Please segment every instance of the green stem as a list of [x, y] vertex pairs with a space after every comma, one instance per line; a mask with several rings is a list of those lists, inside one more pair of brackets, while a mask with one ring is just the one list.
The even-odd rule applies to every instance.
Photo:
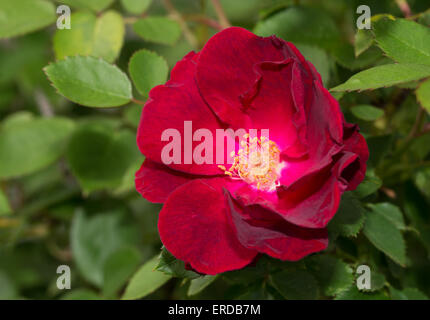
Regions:
[[219, 0], [211, 0], [212, 2], [212, 4], [218, 17], [219, 23], [223, 28], [227, 28], [231, 26], [231, 25], [227, 17], [221, 4]]
[[4, 196], [6, 199], [8, 203], [8, 204], [12, 211], [13, 211], [13, 205], [10, 199], [9, 199], [7, 183], [7, 182], [3, 180], [1, 181], [0, 182], [0, 191], [3, 192]]
[[175, 8], [170, 0], [163, 0], [164, 7], [165, 7], [168, 12], [172, 17], [174, 19], [178, 22], [181, 27], [182, 30], [187, 41], [194, 49], [198, 49], [198, 42], [196, 38], [189, 28], [186, 22], [180, 13]]
[[425, 114], [425, 110], [422, 108], [420, 108], [417, 114], [415, 122], [410, 132], [399, 148], [394, 154], [392, 158], [394, 159], [389, 163], [391, 164], [398, 161], [398, 157], [402, 155], [403, 153], [407, 151], [412, 144], [411, 143], [415, 137], [422, 135], [420, 131]]
[[407, 1], [408, 0], [396, 0], [396, 2], [398, 6], [406, 18], [407, 18], [411, 16], [411, 10], [409, 5]]
[[208, 26], [216, 30], [221, 31], [223, 30], [223, 27], [215, 20], [208, 17], [204, 15], [188, 15], [183, 17], [189, 21], [197, 22]]
[[392, 177], [397, 176], [403, 172], [408, 171], [430, 167], [430, 161], [425, 161], [417, 163], [405, 165], [401, 164], [391, 167], [385, 171], [387, 174], [381, 176], [381, 179], [386, 180]]
[[408, 136], [406, 141], [408, 142], [412, 140], [418, 133], [419, 132], [423, 122], [425, 114], [425, 110], [424, 109], [420, 107], [417, 114], [415, 122]]
[[143, 101], [133, 98], [132, 97], [131, 101], [136, 104], [143, 105], [147, 102], [145, 101]]

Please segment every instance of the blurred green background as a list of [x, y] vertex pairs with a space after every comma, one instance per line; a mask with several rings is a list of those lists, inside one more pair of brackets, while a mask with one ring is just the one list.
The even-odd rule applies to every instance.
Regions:
[[[171, 0], [172, 4], [185, 20], [196, 41], [190, 42], [177, 25], [163, 30], [132, 26], [142, 17], [171, 16], [162, 1], [92, 1], [67, 0], [53, 2], [56, 6], [64, 3], [72, 6], [72, 36], [67, 36], [55, 26], [56, 16], [35, 31], [3, 38], [0, 45], [0, 299], [78, 299], [121, 298], [127, 283], [140, 266], [160, 252], [161, 245], [157, 230], [157, 214], [162, 206], [149, 203], [134, 190], [134, 173], [143, 161], [135, 142], [136, 131], [142, 107], [138, 103], [147, 99], [147, 90], [134, 90], [135, 102], [119, 108], [98, 109], [79, 106], [59, 95], [49, 82], [42, 68], [64, 56], [85, 52], [98, 56], [86, 31], [96, 19], [95, 13], [113, 10], [120, 15], [126, 33], [112, 47], [112, 52], [101, 52], [100, 56], [127, 72], [130, 59], [137, 50], [148, 49], [165, 58], [170, 70], [181, 57], [192, 50], [198, 50], [217, 30], [208, 25], [218, 19], [210, 0]], [[368, 176], [369, 181], [376, 181], [378, 192], [372, 195], [369, 201], [389, 201], [401, 207], [411, 228], [425, 227], [418, 238], [413, 230], [404, 234], [408, 250], [408, 271], [381, 256], [362, 235], [352, 239], [340, 235], [328, 250], [353, 265], [365, 262], [376, 265], [383, 278], [380, 289], [388, 282], [399, 288], [414, 287], [422, 294], [430, 295], [430, 230], [429, 226], [430, 168], [429, 163], [430, 141], [427, 134], [412, 141], [408, 152], [393, 158], [399, 141], [405, 139], [414, 125], [419, 106], [412, 91], [418, 84], [411, 83], [406, 86], [337, 96], [349, 122], [359, 123], [368, 141], [372, 156]], [[231, 24], [244, 27], [262, 35], [277, 34], [296, 44], [305, 56], [315, 64], [328, 88], [341, 84], [357, 71], [388, 62], [376, 45], [356, 58], [354, 52], [356, 9], [361, 3], [370, 6], [373, 15], [387, 13], [400, 17], [404, 16], [395, 1], [387, 0], [362, 1], [350, 0], [313, 1], [261, 0], [221, 0], [222, 5]], [[155, 291], [150, 288], [145, 298], [165, 299], [210, 298], [280, 298], [279, 293], [271, 287], [254, 281], [267, 272], [258, 268], [251, 272], [231, 273], [194, 286], [195, 295], [189, 290], [189, 281], [180, 278], [155, 280], [165, 284]], [[71, 267], [71, 290], [59, 290], [56, 286], [58, 265], [66, 265]], [[413, 14], [423, 13], [430, 7], [427, 0], [409, 0]], [[108, 23], [100, 33], [104, 45], [114, 38], [116, 28], [106, 35], [110, 27]], [[430, 25], [430, 16], [427, 12], [418, 18], [423, 25]], [[278, 262], [263, 257], [261, 265], [278, 266]], [[154, 76], [145, 85], [151, 87], [164, 79]], [[32, 21], [31, 11], [21, 13], [27, 21]], [[358, 105], [372, 105], [373, 109], [353, 109]], [[0, 0], [0, 11], [11, 2], [7, 0]], [[210, 286], [201, 292], [199, 286]]]

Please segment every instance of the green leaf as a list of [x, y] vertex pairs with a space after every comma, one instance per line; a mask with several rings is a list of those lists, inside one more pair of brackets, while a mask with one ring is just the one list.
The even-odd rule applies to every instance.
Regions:
[[[20, 92], [20, 96], [30, 97], [36, 92], [49, 93], [45, 78], [44, 78], [42, 69], [47, 63], [50, 53], [49, 47], [51, 40], [48, 32], [36, 32], [36, 33], [9, 41], [14, 45], [4, 45], [5, 42], [0, 40], [3, 44], [0, 50], [0, 70], [2, 70], [0, 74], [0, 90], [2, 96], [0, 100], [6, 100], [1, 103], [4, 103], [12, 99], [11, 104], [17, 97], [17, 90], [9, 86], [15, 81], [17, 88]], [[30, 108], [25, 109], [30, 110]]]
[[361, 183], [357, 188], [357, 189], [353, 191], [354, 195], [360, 199], [362, 199], [376, 192], [382, 185], [382, 180], [378, 177], [377, 176], [368, 174], [369, 170], [368, 171], [364, 179]]
[[200, 277], [200, 275], [192, 271], [185, 269], [185, 265], [183, 261], [177, 259], [170, 253], [169, 253], [165, 247], [163, 247], [161, 253], [158, 265], [156, 266], [156, 270], [160, 271], [166, 274], [174, 277], [185, 278], [195, 279]]
[[342, 292], [338, 295], [336, 296], [335, 300], [388, 300], [388, 298], [385, 293], [381, 292], [371, 292], [359, 291], [354, 283], [348, 290]]
[[89, 9], [98, 12], [103, 10], [110, 6], [115, 0], [90, 0], [92, 1], [84, 0], [63, 0], [59, 1], [63, 4], [65, 4], [81, 9]]
[[419, 81], [413, 81], [411, 82], [397, 85], [398, 88], [405, 89], [417, 89], [419, 85]]
[[74, 128], [74, 124], [71, 120], [63, 118], [58, 118], [40, 119], [39, 118], [32, 120], [15, 121], [10, 123], [6, 122], [0, 129], [0, 178], [5, 179], [26, 175], [40, 170], [56, 161], [63, 153], [65, 149], [66, 142], [71, 133]]
[[11, 210], [8, 199], [7, 198], [3, 191], [0, 188], [0, 216], [7, 215], [11, 213]]
[[291, 7], [273, 15], [257, 24], [253, 32], [258, 35], [267, 37], [274, 34], [279, 37], [291, 42], [318, 46], [327, 49], [340, 40], [340, 35], [339, 30], [332, 18], [321, 10], [302, 7]]
[[420, 84], [419, 88], [416, 91], [416, 95], [419, 102], [424, 109], [429, 113], [430, 113], [430, 79], [427, 79], [427, 80]]
[[25, 34], [26, 33], [32, 32], [45, 27], [55, 22], [56, 20], [55, 8], [53, 4], [47, 1], [41, 0], [22, 0], [18, 1], [4, 0], [0, 0], [0, 39], [13, 37]]
[[102, 298], [101, 297], [97, 295], [97, 293], [91, 290], [87, 289], [77, 289], [64, 294], [61, 298], [61, 300], [102, 300]]
[[429, 300], [429, 298], [419, 290], [415, 288], [406, 288], [402, 290], [398, 290], [392, 287], [390, 287], [390, 293], [393, 300]]
[[368, 212], [364, 228], [364, 234], [374, 246], [383, 252], [395, 262], [402, 266], [406, 266], [406, 246], [402, 234], [392, 220], [387, 219], [384, 214], [383, 214], [378, 211]]
[[11, 279], [10, 279], [6, 273], [1, 270], [0, 271], [0, 299], [3, 300], [8, 300], [17, 299], [18, 297], [18, 291], [15, 285]]
[[137, 299], [143, 298], [156, 290], [169, 280], [172, 277], [160, 272], [155, 270], [156, 267], [159, 261], [159, 255], [157, 255], [143, 265], [134, 275], [131, 279], [126, 289], [122, 299], [126, 300]]
[[307, 60], [313, 64], [320, 74], [324, 84], [328, 83], [330, 79], [330, 74], [331, 64], [330, 66], [331, 61], [329, 57], [325, 51], [317, 47], [313, 46], [300, 44], [296, 44], [296, 46]]
[[215, 281], [217, 278], [217, 276], [207, 275], [206, 276], [202, 276], [198, 278], [191, 280], [190, 285], [188, 289], [187, 295], [190, 296], [196, 295], [202, 291]]
[[79, 2], [91, 9], [95, 11], [101, 11], [105, 9], [111, 5], [115, 0], [93, 0], [89, 1], [85, 0], [77, 0], [77, 2]]
[[298, 7], [291, 7], [273, 15], [257, 24], [254, 31], [257, 35], [264, 36], [270, 36], [274, 34], [279, 37], [297, 44], [304, 44], [318, 47], [325, 50], [331, 54], [339, 64], [346, 68], [353, 69], [361, 68], [368, 65], [376, 60], [380, 55], [380, 50], [370, 50], [357, 59], [354, 54], [354, 47], [348, 43], [343, 41], [340, 34], [339, 29], [333, 19], [322, 10], [311, 8], [296, 6]]
[[85, 56], [89, 55], [102, 58], [108, 62], [113, 62], [118, 56], [122, 47], [125, 33], [125, 28], [122, 16], [115, 11], [111, 10], [97, 17], [93, 13], [87, 12], [79, 12], [72, 14], [71, 18], [73, 22], [73, 26], [71, 30], [63, 29], [58, 29], [55, 34], [54, 39], [54, 51], [58, 60], [63, 59], [68, 56], [82, 55]]
[[371, 273], [371, 287], [370, 291], [378, 291], [380, 290], [385, 286], [386, 280], [385, 276], [383, 274], [373, 271]]
[[134, 104], [133, 104], [125, 108], [123, 115], [124, 119], [126, 123], [136, 129], [137, 129], [140, 122], [141, 113], [143, 108], [142, 105]]
[[430, 224], [430, 206], [426, 198], [420, 191], [413, 182], [409, 181], [405, 183], [405, 192], [404, 207], [405, 213], [408, 218], [415, 227], [424, 226]]
[[372, 136], [367, 139], [367, 143], [369, 148], [369, 152], [370, 156], [369, 160], [376, 168], [379, 164], [384, 158], [392, 148], [394, 137], [389, 134], [384, 135]]
[[[266, 289], [267, 288], [264, 283], [259, 282], [252, 285], [247, 285], [243, 287], [242, 286], [242, 291], [246, 291], [240, 293], [236, 296], [233, 298], [236, 300], [265, 300], [274, 299], [269, 294]], [[283, 298], [275, 289], [269, 288], [271, 289], [276, 293], [276, 297], [277, 299], [281, 299]]]
[[[420, 189], [420, 191], [428, 197], [430, 197], [430, 168], [425, 168], [427, 169], [420, 170], [415, 177], [415, 182], [416, 186]], [[426, 136], [425, 142], [427, 142], [426, 145], [430, 150], [430, 136]], [[424, 157], [421, 154], [420, 159], [424, 159], [425, 155], [429, 154], [430, 152], [427, 152], [427, 148], [423, 148], [426, 152], [422, 152], [424, 153]], [[422, 149], [417, 149], [419, 153]], [[420, 144], [416, 147], [421, 146], [421, 142]], [[424, 140], [423, 143], [424, 145]]]
[[428, 8], [426, 11], [422, 13], [418, 19], [418, 21], [419, 23], [427, 26], [430, 27], [430, 11]]
[[157, 85], [165, 83], [167, 79], [168, 73], [168, 67], [167, 63], [165, 59], [153, 52], [143, 49], [134, 54], [130, 60], [129, 67], [129, 72], [132, 79], [137, 89], [143, 96], [147, 97], [150, 90]]
[[369, 30], [363, 29], [359, 29], [356, 34], [355, 37], [354, 50], [355, 48], [355, 56], [357, 57], [370, 48], [374, 41], [373, 33]]
[[137, 269], [140, 264], [141, 260], [141, 254], [136, 248], [132, 247], [125, 247], [117, 250], [110, 255], [106, 260], [104, 264], [103, 271], [103, 293], [104, 297], [115, 297], [115, 294], [125, 285], [127, 281], [131, 276]]
[[110, 131], [115, 132], [121, 129], [122, 123], [120, 119], [114, 117], [110, 117], [97, 115], [92, 115], [92, 116], [80, 118], [79, 123], [79, 129], [90, 129], [99, 130], [103, 132]]
[[169, 18], [163, 17], [158, 17], [152, 16], [142, 19], [138, 20], [133, 26], [135, 32], [146, 41], [168, 45], [174, 45], [177, 41], [181, 35], [181, 29], [179, 24], [175, 21]]
[[391, 58], [400, 63], [408, 63], [430, 65], [430, 29], [413, 21], [402, 19], [393, 20], [389, 19], [382, 19], [373, 23], [373, 27], [376, 39], [376, 41], [381, 49]]
[[138, 155], [135, 162], [130, 165], [126, 171], [123, 177], [120, 185], [114, 190], [113, 195], [118, 196], [124, 195], [125, 194], [129, 192], [135, 192], [136, 188], [135, 182], [135, 178], [136, 172], [141, 168], [143, 161], [144, 163], [145, 158], [144, 156]]
[[359, 90], [359, 91], [371, 89], [376, 89], [384, 87], [388, 87], [416, 80], [419, 80], [430, 76], [430, 66], [411, 64], [388, 64], [379, 66], [357, 73], [344, 83], [330, 90], [335, 92], [342, 91], [354, 91]]
[[354, 280], [351, 268], [340, 259], [326, 255], [317, 255], [306, 261], [308, 267], [317, 280], [322, 291], [327, 296], [334, 296], [347, 289], [350, 287]]
[[123, 17], [117, 12], [112, 10], [106, 12], [98, 18], [95, 26], [92, 55], [96, 57], [100, 57], [109, 62], [115, 61], [121, 50], [123, 44], [125, 33], [125, 27]]
[[129, 168], [135, 164], [142, 157], [136, 147], [135, 138], [135, 134], [128, 130], [122, 130], [118, 132], [110, 130], [106, 127], [98, 128], [91, 125], [86, 125], [76, 130], [71, 138], [66, 155], [70, 168], [73, 173], [77, 178], [85, 193], [89, 193], [97, 190], [110, 189], [114, 189], [120, 186]]
[[274, 286], [284, 298], [291, 300], [310, 300], [317, 299], [318, 295], [318, 284], [315, 278], [309, 273], [305, 271], [301, 270], [292, 271], [286, 270], [272, 275], [272, 282]]
[[68, 58], [49, 65], [44, 69], [48, 77], [58, 92], [73, 102], [86, 106], [93, 107], [111, 107], [120, 106], [129, 103], [132, 98], [132, 91], [131, 84], [125, 73], [115, 66], [109, 64], [105, 61], [91, 57], [82, 57], [78, 56]]
[[382, 52], [379, 48], [375, 47], [370, 48], [359, 56], [357, 58], [355, 55], [354, 48], [351, 44], [344, 42], [340, 41], [333, 45], [328, 49], [338, 64], [339, 63], [342, 67], [352, 70], [362, 69], [375, 64], [382, 56]]
[[345, 93], [346, 92], [331, 92], [331, 95], [338, 101], [339, 101], [344, 97]]
[[8, 130], [21, 123], [23, 123], [31, 121], [35, 119], [35, 115], [32, 113], [28, 111], [21, 111], [12, 114], [7, 117], [1, 124], [1, 128], [4, 130]]
[[376, 204], [370, 204], [368, 205], [372, 212], [376, 212], [392, 222], [399, 230], [403, 230], [406, 228], [402, 212], [400, 210], [398, 207], [390, 203], [378, 203]]
[[121, 0], [122, 5], [126, 11], [132, 14], [138, 15], [144, 13], [152, 3], [152, 0]]
[[338, 211], [328, 226], [329, 231], [343, 236], [350, 237], [355, 237], [361, 229], [365, 220], [364, 209], [361, 204], [359, 200], [351, 193], [347, 191], [342, 197], [340, 205]]
[[134, 225], [126, 224], [123, 214], [117, 211], [111, 212], [107, 212], [89, 217], [79, 210], [75, 214], [71, 229], [71, 243], [73, 256], [79, 270], [84, 277], [93, 284], [100, 288], [103, 286], [104, 274], [104, 267], [107, 260], [112, 253], [123, 247], [128, 247], [134, 245], [138, 239], [138, 232]]
[[53, 44], [55, 55], [57, 60], [63, 59], [67, 56], [84, 55], [90, 55], [92, 52], [94, 37], [94, 32], [96, 21], [97, 20], [95, 15], [89, 12], [76, 12], [71, 15], [71, 21], [73, 22], [73, 26], [70, 30], [64, 29], [57, 29], [53, 39]]
[[[254, 282], [263, 282], [265, 278], [269, 275], [269, 271], [270, 265], [264, 257], [263, 257], [257, 261], [255, 265], [249, 266], [241, 270], [237, 270], [225, 272], [222, 275], [223, 279], [230, 283], [237, 284], [244, 284], [242, 283], [250, 284]], [[283, 265], [285, 263], [279, 262]]]
[[370, 105], [358, 105], [353, 107], [349, 110], [351, 111], [353, 115], [359, 119], [367, 121], [374, 121], [378, 119], [384, 115], [384, 111], [383, 110]]

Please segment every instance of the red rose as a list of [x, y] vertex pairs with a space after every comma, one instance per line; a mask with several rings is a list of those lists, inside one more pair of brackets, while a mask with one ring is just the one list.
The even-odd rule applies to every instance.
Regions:
[[[137, 137], [138, 147], [147, 158], [136, 175], [136, 188], [147, 200], [165, 204], [159, 215], [158, 226], [162, 242], [175, 257], [184, 261], [200, 273], [215, 274], [244, 267], [261, 252], [278, 259], [294, 261], [326, 248], [328, 243], [326, 226], [337, 211], [342, 193], [356, 188], [364, 177], [369, 152], [365, 140], [358, 132], [357, 126], [346, 123], [337, 102], [323, 86], [320, 76], [311, 63], [307, 62], [295, 46], [275, 37], [261, 38], [242, 28], [232, 27], [213, 36], [199, 53], [190, 52], [175, 66], [167, 83], [153, 89], [143, 111]], [[200, 164], [187, 162], [164, 164], [161, 154], [167, 142], [161, 139], [164, 130], [171, 127], [185, 136], [184, 121], [191, 121], [193, 130], [206, 128], [216, 136], [216, 129], [270, 129], [270, 140], [259, 137], [240, 146], [256, 165], [247, 167], [238, 152], [231, 155], [236, 159], [233, 165], [220, 166], [217, 162]], [[265, 163], [253, 158], [263, 146], [268, 150], [269, 157]], [[182, 159], [191, 151], [181, 148]], [[192, 149], [201, 143], [192, 141]]]

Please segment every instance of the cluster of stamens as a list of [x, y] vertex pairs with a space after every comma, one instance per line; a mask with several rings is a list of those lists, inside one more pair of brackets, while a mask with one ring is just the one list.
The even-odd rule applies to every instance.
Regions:
[[241, 147], [238, 152], [232, 151], [230, 155], [233, 160], [232, 166], [227, 170], [225, 166], [221, 165], [217, 166], [227, 175], [233, 178], [240, 179], [255, 187], [259, 190], [268, 191], [274, 191], [279, 184], [280, 166], [280, 153], [279, 149], [275, 143], [263, 136], [250, 138], [249, 134], [245, 134], [240, 144]]

